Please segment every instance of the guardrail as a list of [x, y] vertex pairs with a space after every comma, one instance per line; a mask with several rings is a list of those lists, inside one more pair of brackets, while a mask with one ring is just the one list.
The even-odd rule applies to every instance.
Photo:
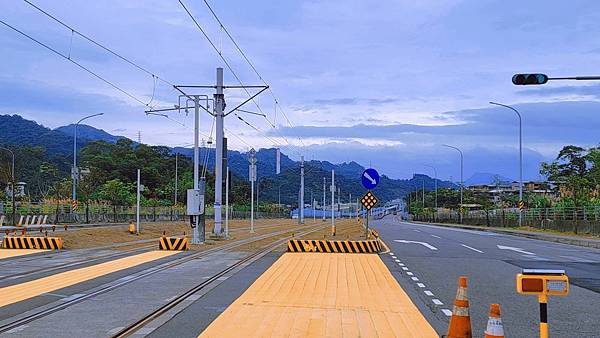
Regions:
[[[586, 207], [584, 208], [531, 208], [523, 210], [523, 226], [527, 226], [540, 229], [554, 230], [561, 232], [572, 232], [580, 234], [585, 234], [600, 235], [600, 207]], [[479, 210], [464, 211], [463, 216], [462, 223], [470, 225], [490, 226], [497, 227], [515, 227], [518, 225], [519, 213], [519, 209], [515, 208], [509, 208], [507, 209]], [[448, 223], [460, 223], [460, 215], [458, 211], [452, 210], [440, 210], [434, 213], [424, 214], [418, 214], [413, 216], [415, 220], [422, 221]]]

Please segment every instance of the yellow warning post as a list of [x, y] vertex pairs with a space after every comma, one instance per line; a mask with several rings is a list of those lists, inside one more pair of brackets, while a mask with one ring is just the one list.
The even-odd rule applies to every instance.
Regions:
[[378, 255], [369, 254], [343, 253], [326, 254], [322, 253], [285, 253], [264, 273], [202, 333], [199, 337], [267, 337], [271, 336], [318, 337], [439, 337], [391, 274]]

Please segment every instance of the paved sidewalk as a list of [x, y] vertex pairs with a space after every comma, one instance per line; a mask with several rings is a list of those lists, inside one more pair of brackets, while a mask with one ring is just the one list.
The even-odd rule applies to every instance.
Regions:
[[557, 234], [522, 230], [506, 228], [492, 227], [467, 225], [446, 223], [437, 223], [427, 222], [413, 221], [411, 222], [422, 224], [430, 224], [439, 226], [457, 228], [480, 231], [484, 231], [508, 234], [523, 237], [560, 243], [573, 245], [600, 249], [600, 239], [591, 238], [580, 236], [563, 235]]

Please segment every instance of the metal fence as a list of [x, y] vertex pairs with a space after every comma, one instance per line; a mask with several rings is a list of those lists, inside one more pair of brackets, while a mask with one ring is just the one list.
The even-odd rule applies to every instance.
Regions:
[[[584, 208], [532, 208], [523, 210], [523, 226], [527, 226], [540, 229], [551, 230], [562, 232], [572, 232], [578, 234], [590, 234], [600, 236], [600, 207], [586, 207]], [[518, 227], [519, 209], [513, 208], [508, 209], [496, 209], [487, 211], [483, 210], [467, 211], [463, 213], [462, 224], [485, 226], [502, 227]], [[440, 210], [434, 213], [414, 215], [415, 220], [432, 222], [453, 223], [460, 223], [460, 215], [458, 211], [454, 210]]]
[[[73, 212], [70, 204], [61, 203], [57, 204], [43, 203], [21, 203], [16, 206], [16, 221], [18, 222], [21, 216], [34, 215], [48, 215], [48, 222], [54, 224], [77, 223], [123, 223], [131, 221], [136, 218], [136, 206], [113, 206], [105, 204], [98, 204], [80, 205], [75, 213]], [[180, 205], [176, 206], [142, 206], [140, 209], [140, 221], [145, 222], [176, 221], [181, 221], [186, 219], [186, 214], [185, 206]], [[12, 205], [0, 202], [0, 215], [4, 215], [5, 224], [12, 224]], [[272, 213], [260, 212], [255, 212], [255, 218], [289, 218], [289, 214], [285, 213]], [[230, 210], [229, 219], [243, 219], [250, 218], [250, 211]], [[214, 217], [214, 210], [210, 207], [205, 208], [205, 217]]]

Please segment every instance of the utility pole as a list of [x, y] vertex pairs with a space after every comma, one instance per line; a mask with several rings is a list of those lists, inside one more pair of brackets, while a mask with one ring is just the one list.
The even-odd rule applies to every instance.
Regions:
[[15, 178], [15, 155], [13, 151], [7, 148], [1, 147], [0, 148], [1, 150], [5, 150], [9, 152], [12, 156], [12, 164], [11, 175], [12, 183], [11, 187], [12, 191], [11, 197], [12, 203], [12, 222], [13, 226], [16, 226], [16, 213], [15, 192], [15, 183], [16, 185]]
[[325, 222], [326, 216], [325, 217], [326, 203], [326, 179], [327, 178], [323, 177], [323, 197], [322, 214], [322, 221]]
[[[193, 176], [193, 187], [195, 191], [199, 191], [199, 123], [199, 105], [200, 105], [198, 96], [193, 96], [194, 106], [194, 153]], [[201, 242], [199, 237], [200, 215], [192, 216], [194, 220], [193, 231], [192, 244], [200, 244]], [[204, 226], [201, 230], [204, 238]], [[205, 208], [199, 207], [203, 210]], [[202, 194], [205, 192], [199, 192]], [[203, 199], [201, 202], [204, 203]]]
[[337, 190], [338, 194], [338, 201], [337, 208], [340, 214], [340, 219], [342, 218], [342, 214], [340, 200], [341, 193], [341, 189], [342, 188], [338, 187], [338, 192]]
[[300, 195], [299, 216], [299, 224], [302, 225], [304, 224], [304, 156], [301, 156], [300, 173]]
[[229, 189], [230, 181], [229, 170], [229, 166], [226, 167], [226, 171], [225, 198], [225, 237], [228, 238], [229, 236]]
[[178, 153], [176, 153], [175, 160], [175, 173], [174, 192], [174, 204], [176, 207], [177, 203], [178, 183]]
[[249, 153], [250, 158], [249, 159], [250, 164], [249, 167], [249, 179], [251, 183], [251, 228], [250, 232], [254, 234], [254, 183], [256, 180], [256, 151], [252, 148]]
[[335, 205], [335, 176], [334, 171], [332, 168], [331, 177], [332, 180], [330, 189], [331, 191], [331, 220], [332, 232], [332, 236], [336, 235], [335, 214], [334, 203]]
[[140, 179], [141, 174], [141, 170], [137, 168], [137, 191], [136, 212], [136, 234], [139, 235], [140, 233], [140, 204], [141, 186], [140, 182], [141, 178]]
[[223, 111], [225, 104], [223, 89], [223, 68], [217, 68], [216, 93], [214, 96], [214, 102], [216, 125], [216, 147], [215, 170], [215, 190], [214, 213], [214, 224], [213, 233], [219, 237], [222, 233], [222, 221], [221, 206], [222, 202], [223, 168], [223, 154], [224, 132], [224, 113]]

